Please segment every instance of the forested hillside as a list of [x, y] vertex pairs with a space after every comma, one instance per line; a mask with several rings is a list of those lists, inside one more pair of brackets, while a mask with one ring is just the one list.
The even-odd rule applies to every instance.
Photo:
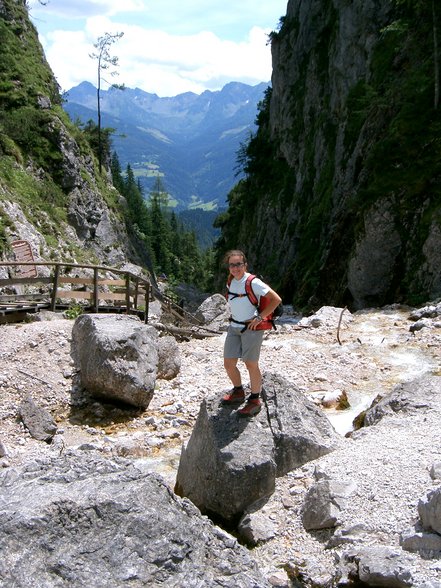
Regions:
[[253, 268], [264, 274], [281, 293], [286, 303], [292, 301], [299, 307], [310, 308], [323, 304], [348, 305], [353, 309], [396, 302], [418, 303], [441, 296], [441, 112], [439, 92], [441, 5], [431, 0], [359, 0], [349, 3], [342, 0], [290, 1], [279, 30], [271, 35], [273, 62], [272, 90], [268, 91], [258, 113], [258, 129], [240, 158], [247, 177], [229, 193], [229, 210], [217, 219], [223, 234], [218, 244], [219, 258], [226, 248], [241, 246], [247, 251]]
[[[23, 239], [29, 242], [36, 260], [53, 260], [76, 263], [96, 263], [120, 267], [130, 262], [156, 273], [166, 273], [171, 280], [193, 281], [206, 254], [202, 252], [193, 229], [186, 226], [170, 213], [161, 197], [162, 191], [160, 187], [151, 194], [144, 195], [128, 164], [122, 171], [116, 155], [112, 156], [111, 129], [96, 126], [93, 120], [83, 125], [74, 124], [63, 109], [58, 86], [46, 60], [35, 29], [30, 21], [25, 0], [0, 0], [0, 258], [12, 258], [11, 241]], [[99, 165], [99, 155], [104, 165]]]
[[120, 263], [129, 260], [149, 262], [144, 250], [136, 252], [127, 234], [120, 197], [109, 181], [107, 175], [98, 172], [91, 136], [73, 125], [62, 108], [58, 85], [46, 61], [35, 29], [29, 20], [26, 1], [0, 0], [0, 218], [1, 254], [8, 254], [10, 242], [14, 239], [25, 239], [30, 241], [36, 259], [62, 259], [66, 261]]

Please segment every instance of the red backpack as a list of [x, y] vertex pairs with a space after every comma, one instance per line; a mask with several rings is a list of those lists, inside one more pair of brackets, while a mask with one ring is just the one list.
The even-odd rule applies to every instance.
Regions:
[[[261, 296], [259, 301], [252, 288], [252, 281], [257, 277], [251, 273], [247, 278], [245, 284], [245, 294], [230, 293], [229, 288], [232, 280], [232, 276], [228, 276], [227, 289], [225, 296], [228, 302], [229, 297], [233, 298], [247, 296], [249, 300], [257, 309], [259, 313], [263, 311], [270, 301], [266, 296]], [[274, 322], [274, 317], [275, 313], [273, 311], [260, 322], [256, 328], [258, 330], [276, 329], [276, 326]], [[247, 325], [249, 323], [243, 323], [240, 321], [233, 321], [238, 323]], [[231, 316], [230, 321], [234, 320]]]

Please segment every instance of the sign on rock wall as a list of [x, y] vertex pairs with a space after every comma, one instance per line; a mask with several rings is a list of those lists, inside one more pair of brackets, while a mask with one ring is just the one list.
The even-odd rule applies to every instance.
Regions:
[[[34, 261], [33, 253], [30, 245], [28, 241], [22, 240], [16, 240], [11, 243], [12, 248], [14, 252], [16, 260], [19, 262], [29, 262]], [[17, 269], [21, 277], [30, 278], [37, 277], [37, 270], [36, 266], [32, 265], [27, 265], [25, 266], [18, 266]]]

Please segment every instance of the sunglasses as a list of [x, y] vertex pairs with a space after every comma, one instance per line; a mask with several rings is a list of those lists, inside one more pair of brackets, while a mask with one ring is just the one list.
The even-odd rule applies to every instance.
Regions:
[[239, 263], [230, 263], [228, 264], [229, 268], [238, 268], [244, 266], [242, 265], [246, 265], [242, 262], [237, 262]]

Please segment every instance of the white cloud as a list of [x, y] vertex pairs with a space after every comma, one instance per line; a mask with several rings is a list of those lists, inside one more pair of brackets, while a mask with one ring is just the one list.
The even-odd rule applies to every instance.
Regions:
[[53, 16], [66, 19], [83, 19], [99, 15], [108, 17], [133, 13], [138, 13], [143, 25], [153, 28], [158, 28], [175, 34], [182, 33], [191, 33], [206, 29], [214, 31], [219, 27], [236, 31], [247, 31], [250, 23], [265, 28], [269, 26], [275, 28], [279, 19], [286, 11], [287, 0], [143, 0], [50, 0], [43, 6], [36, 0], [28, 0], [28, 4], [31, 10], [31, 14], [38, 14], [38, 18], [45, 19]]
[[88, 55], [93, 52], [93, 43], [106, 32], [124, 32], [124, 36], [111, 47], [111, 54], [119, 58], [118, 77], [107, 81], [122, 83], [131, 88], [137, 87], [160, 96], [171, 96], [188, 91], [199, 93], [206, 89], [217, 90], [230, 81], [242, 81], [253, 85], [271, 78], [271, 62], [270, 49], [267, 45], [267, 31], [253, 26], [245, 41], [237, 42], [221, 39], [212, 32], [205, 31], [192, 35], [172, 35], [165, 32], [113, 22], [105, 17], [99, 16], [88, 19], [84, 30], [79, 32], [55, 31], [42, 38], [47, 58], [62, 89], [66, 90], [86, 80], [96, 85], [96, 64]]
[[145, 10], [145, 4], [144, 0], [115, 0], [51, 0], [43, 6], [36, 0], [28, 0], [28, 2], [31, 12], [39, 12], [40, 16], [53, 15], [64, 18], [71, 18], [84, 19], [95, 15], [112, 16], [122, 13], [136, 12]]
[[28, 0], [31, 15], [39, 31], [46, 55], [62, 89], [66, 90], [85, 80], [96, 84], [96, 65], [88, 56], [94, 51], [93, 44], [105, 33], [123, 32], [124, 36], [111, 48], [111, 54], [119, 58], [119, 76], [110, 80], [164, 96], [171, 96], [187, 91], [199, 92], [219, 89], [229, 81], [240, 81], [251, 84], [269, 81], [271, 76], [271, 52], [267, 44], [269, 32], [277, 27], [278, 19], [285, 13], [287, 0], [124, 0], [50, 0], [44, 7], [35, 0]]

